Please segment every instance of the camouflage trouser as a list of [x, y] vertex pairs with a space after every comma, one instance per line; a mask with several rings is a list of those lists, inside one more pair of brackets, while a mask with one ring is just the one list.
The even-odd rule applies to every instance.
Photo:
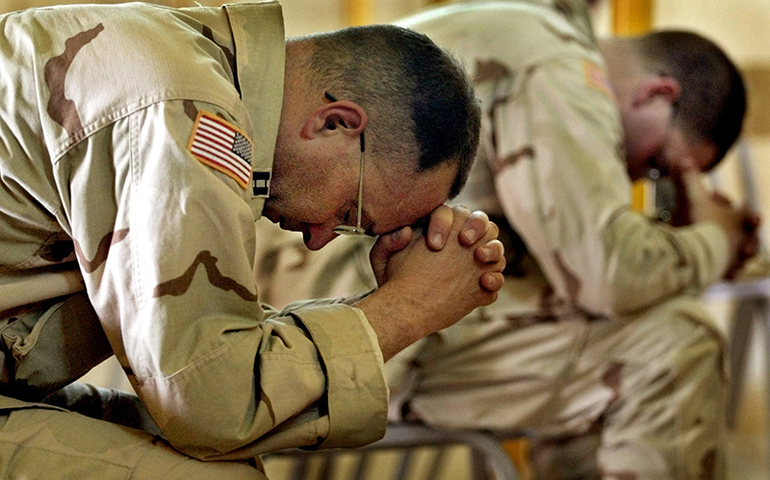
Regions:
[[[588, 320], [577, 316], [548, 322], [530, 323], [499, 319], [470, 318], [412, 347], [386, 364], [392, 394], [391, 421], [402, 415], [444, 427], [488, 429], [505, 432], [526, 432], [533, 440], [533, 467], [539, 479], [584, 478], [603, 478], [608, 480], [725, 479], [725, 382], [723, 342], [719, 334], [706, 326], [707, 314], [694, 299], [679, 298], [633, 316], [611, 320]], [[573, 462], [567, 454], [577, 446], [579, 459]]]
[[179, 453], [158, 437], [138, 430], [95, 419], [48, 405], [27, 403], [0, 396], [0, 477], [5, 478], [20, 478], [61, 480], [84, 479], [110, 480], [114, 479], [153, 480], [169, 479], [188, 480], [194, 479], [257, 480], [267, 478], [250, 464], [232, 462], [201, 462]]
[[136, 395], [101, 389], [72, 382], [112, 354], [98, 319], [83, 293], [6, 313], [0, 320], [0, 478], [93, 479], [103, 480], [116, 479], [264, 479], [256, 460], [252, 464], [235, 462], [201, 462], [177, 452], [165, 441]]
[[38, 401], [80, 377], [102, 361], [112, 355], [112, 350], [86, 294], [82, 292], [70, 296], [43, 302], [0, 313], [0, 394], [28, 401]]

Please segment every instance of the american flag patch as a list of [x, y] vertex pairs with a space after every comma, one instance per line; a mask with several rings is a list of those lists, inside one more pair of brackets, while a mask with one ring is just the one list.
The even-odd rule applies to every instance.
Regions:
[[605, 71], [602, 67], [591, 61], [587, 60], [583, 60], [583, 68], [585, 81], [586, 85], [604, 93], [614, 98], [614, 95]]
[[206, 111], [200, 111], [197, 116], [187, 148], [198, 160], [234, 179], [244, 190], [252, 180], [252, 158], [253, 144], [243, 131], [234, 125]]

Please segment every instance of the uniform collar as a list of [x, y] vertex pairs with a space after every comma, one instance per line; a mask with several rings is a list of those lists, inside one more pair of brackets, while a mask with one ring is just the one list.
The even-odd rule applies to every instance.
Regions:
[[276, 1], [264, 1], [253, 3], [228, 4], [224, 6], [229, 22], [234, 44], [235, 56], [235, 67], [242, 100], [248, 112], [252, 123], [247, 130], [254, 145], [252, 165], [253, 169], [253, 197], [261, 199], [257, 209], [261, 210], [262, 203], [269, 193], [269, 183], [283, 100], [285, 60], [285, 37], [281, 5]]

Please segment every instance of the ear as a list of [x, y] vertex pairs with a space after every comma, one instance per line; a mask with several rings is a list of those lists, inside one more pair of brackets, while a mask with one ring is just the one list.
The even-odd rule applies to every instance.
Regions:
[[307, 117], [302, 127], [300, 134], [302, 138], [309, 139], [335, 132], [339, 132], [352, 137], [358, 137], [365, 129], [368, 120], [368, 116], [361, 106], [353, 102], [347, 101], [336, 101], [318, 108]]
[[671, 106], [679, 99], [681, 92], [681, 85], [676, 79], [670, 76], [662, 75], [656, 75], [648, 77], [644, 80], [636, 87], [633, 97], [633, 107], [640, 107], [645, 105], [654, 100], [665, 99]]

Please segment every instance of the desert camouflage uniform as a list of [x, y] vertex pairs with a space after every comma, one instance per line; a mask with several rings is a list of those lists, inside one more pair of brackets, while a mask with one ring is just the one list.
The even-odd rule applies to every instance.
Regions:
[[[361, 311], [342, 304], [319, 305], [283, 316], [259, 302], [253, 274], [255, 243], [254, 221], [261, 214], [282, 105], [285, 44], [281, 7], [274, 1], [215, 8], [171, 9], [143, 4], [59, 7], [25, 11], [0, 17], [0, 191], [0, 311], [3, 358], [0, 406], [0, 469], [3, 477], [48, 478], [263, 478], [254, 457], [268, 451], [299, 445], [361, 445], [384, 434], [388, 398], [377, 339]], [[35, 402], [82, 374], [113, 351], [164, 438]], [[204, 117], [218, 121], [230, 135], [237, 165], [246, 162], [246, 174], [192, 153]], [[95, 398], [109, 404], [112, 398], [102, 391]]]
[[[630, 210], [631, 184], [625, 168], [621, 122], [601, 59], [580, 2], [535, 1], [467, 2], [432, 10], [399, 23], [432, 36], [434, 41], [461, 56], [474, 76], [483, 105], [483, 147], [467, 185], [456, 201], [487, 212], [516, 232], [504, 232], [510, 261], [506, 284], [496, 304], [477, 310], [463, 321], [419, 343], [387, 363], [393, 420], [404, 416], [444, 427], [491, 429], [506, 432], [526, 430], [536, 439], [533, 461], [542, 479], [579, 478], [592, 468], [564, 457], [548, 458], [573, 438], [599, 437], [595, 456], [580, 452], [605, 479], [724, 479], [724, 399], [723, 338], [696, 298], [703, 288], [721, 277], [726, 267], [727, 236], [712, 222], [676, 229], [652, 222]], [[372, 288], [371, 273], [367, 273], [366, 246], [340, 238], [322, 251], [304, 255], [297, 243], [267, 246], [263, 272], [276, 280], [268, 292], [277, 305], [287, 300], [282, 284], [290, 284], [295, 292], [304, 280], [313, 296], [326, 293], [317, 289], [325, 278], [329, 295]], [[520, 237], [529, 253], [520, 257]], [[324, 264], [330, 268], [322, 279], [317, 276]]]

